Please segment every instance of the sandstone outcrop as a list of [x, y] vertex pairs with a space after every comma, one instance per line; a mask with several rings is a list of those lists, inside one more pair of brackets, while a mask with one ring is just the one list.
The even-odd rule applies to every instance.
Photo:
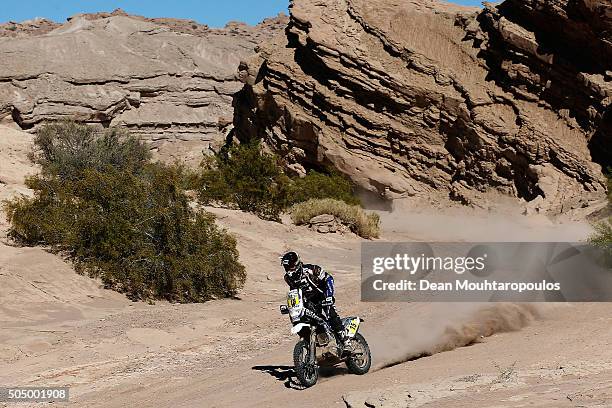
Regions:
[[0, 24], [0, 37], [5, 37], [16, 38], [34, 35], [43, 35], [57, 28], [60, 24], [54, 22], [43, 18], [35, 18], [35, 19], [24, 21], [19, 23], [11, 21]]
[[61, 26], [43, 19], [16, 25], [11, 23], [0, 26], [0, 122], [33, 131], [45, 121], [70, 119], [107, 126], [120, 125], [150, 141], [162, 157], [200, 158], [203, 149], [224, 139], [223, 125], [232, 115], [232, 97], [242, 86], [235, 75], [240, 60], [252, 54], [257, 44], [285, 28], [287, 16], [269, 19], [254, 27], [239, 23], [230, 23], [223, 29], [213, 29], [190, 20], [154, 19], [128, 15], [119, 9], [114, 12], [74, 16]]
[[341, 234], [349, 232], [350, 228], [346, 225], [338, 218], [333, 215], [329, 214], [321, 214], [310, 219], [308, 223], [309, 228], [320, 233], [341, 233]]
[[334, 166], [361, 186], [386, 198], [441, 196], [484, 207], [490, 197], [511, 196], [526, 202], [529, 211], [559, 214], [590, 206], [601, 201], [606, 189], [600, 166], [611, 164], [610, 135], [612, 93], [611, 6], [607, 0], [506, 1], [499, 6], [487, 5], [483, 10], [457, 7], [435, 1], [363, 0], [293, 0], [287, 31], [261, 47], [257, 55], [240, 63], [239, 75], [245, 86], [236, 98], [234, 123], [239, 139], [258, 137], [283, 156], [293, 169]]

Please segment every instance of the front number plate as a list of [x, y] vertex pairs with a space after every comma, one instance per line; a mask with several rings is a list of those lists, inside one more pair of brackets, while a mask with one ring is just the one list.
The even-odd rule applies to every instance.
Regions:
[[298, 291], [296, 289], [295, 291], [291, 291], [288, 293], [287, 300], [287, 305], [290, 309], [291, 308], [299, 307], [301, 303], [301, 299]]

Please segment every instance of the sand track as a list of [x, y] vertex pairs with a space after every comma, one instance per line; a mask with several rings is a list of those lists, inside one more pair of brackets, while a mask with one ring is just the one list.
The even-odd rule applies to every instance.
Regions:
[[[218, 217], [218, 222], [237, 236], [241, 258], [248, 270], [248, 280], [238, 298], [188, 305], [133, 303], [120, 294], [102, 288], [99, 282], [76, 274], [68, 262], [39, 248], [17, 248], [0, 242], [0, 384], [27, 386], [38, 385], [70, 385], [72, 407], [223, 407], [300, 405], [306, 407], [424, 406], [435, 407], [600, 406], [611, 406], [612, 360], [611, 304], [574, 304], [542, 309], [540, 316], [522, 329], [469, 340], [472, 345], [376, 370], [365, 376], [347, 375], [344, 369], [328, 370], [315, 388], [301, 391], [292, 378], [291, 352], [295, 339], [290, 336], [288, 320], [277, 312], [286, 292], [276, 257], [289, 247], [299, 250], [307, 260], [319, 262], [333, 272], [337, 282], [339, 307], [342, 314], [358, 314], [366, 319], [362, 330], [373, 346], [375, 363], [384, 360], [380, 350], [408, 352], [410, 342], [381, 343], [380, 337], [388, 341], [393, 316], [401, 316], [401, 327], [408, 329], [406, 338], [422, 341], [422, 348], [433, 350], [445, 341], [446, 328], [460, 329], [479, 313], [445, 314], [445, 309], [457, 311], [457, 305], [434, 305], [418, 303], [360, 303], [359, 298], [359, 239], [353, 236], [320, 235], [294, 226], [262, 221], [251, 215], [225, 209], [211, 209]], [[496, 224], [483, 214], [474, 213], [473, 229], [463, 232], [452, 209], [435, 215], [403, 210], [384, 217], [386, 232], [384, 239], [461, 239], [478, 229], [479, 239], [493, 239], [512, 225], [518, 236], [547, 238], [553, 234], [578, 238], [588, 230], [583, 224], [555, 225], [547, 221], [522, 219], [516, 224], [509, 218]], [[23, 177], [35, 171], [25, 157], [32, 138], [26, 134], [0, 127], [2, 198], [24, 191]], [[498, 381], [502, 372], [513, 366], [508, 378]]]

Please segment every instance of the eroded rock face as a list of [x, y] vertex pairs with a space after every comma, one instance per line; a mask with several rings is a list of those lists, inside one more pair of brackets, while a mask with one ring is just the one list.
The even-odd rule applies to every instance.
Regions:
[[467, 29], [480, 45], [492, 75], [500, 86], [517, 98], [537, 102], [556, 112], [572, 127], [581, 129], [587, 138], [593, 159], [606, 166], [612, 165], [612, 114], [610, 108], [612, 101], [612, 2], [605, 0], [586, 0], [572, 1], [562, 0], [529, 2], [514, 0], [507, 0], [497, 8], [487, 7], [478, 17], [479, 27], [476, 32]]
[[[602, 199], [605, 188], [600, 166], [592, 160], [609, 163], [610, 108], [612, 93], [610, 71], [610, 3], [602, 0], [507, 1], [498, 7], [488, 6], [484, 11], [440, 4], [436, 1], [364, 0], [331, 0], [324, 3], [314, 0], [293, 0], [288, 31], [260, 48], [259, 54], [241, 64], [239, 75], [245, 86], [236, 99], [235, 125], [240, 138], [261, 137], [293, 166], [312, 167], [335, 166], [360, 185], [387, 198], [442, 195], [470, 204], [486, 206], [487, 198], [503, 193], [529, 202], [529, 211], [558, 214], [589, 205]], [[579, 49], [593, 60], [569, 58]], [[572, 9], [579, 2], [583, 17]], [[547, 40], [558, 43], [552, 49]]]
[[46, 21], [38, 21], [39, 30], [24, 30], [28, 22], [6, 31], [15, 35], [0, 37], [0, 122], [13, 122], [23, 129], [34, 131], [45, 121], [70, 119], [107, 126], [120, 125], [149, 140], [162, 157], [200, 158], [202, 150], [224, 138], [222, 127], [232, 115], [232, 95], [242, 87], [235, 74], [240, 60], [254, 53], [255, 46], [286, 27], [287, 17], [268, 19], [256, 27], [231, 22], [225, 29], [212, 29], [188, 20], [166, 19], [148, 19], [116, 10], [116, 12], [74, 16], [65, 24], [49, 28]]

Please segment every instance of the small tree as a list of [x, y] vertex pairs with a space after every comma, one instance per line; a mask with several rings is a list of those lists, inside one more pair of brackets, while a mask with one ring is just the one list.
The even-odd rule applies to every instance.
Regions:
[[205, 158], [202, 164], [203, 171], [198, 184], [198, 196], [201, 202], [207, 204], [217, 201], [236, 206], [244, 211], [252, 212], [265, 219], [278, 220], [280, 212], [286, 207], [287, 190], [289, 183], [289, 178], [284, 174], [276, 156], [262, 151], [258, 141], [242, 145], [234, 145], [221, 153], [209, 158]]
[[[48, 245], [52, 250], [65, 252], [73, 261], [77, 271], [101, 278], [107, 287], [126, 293], [133, 299], [161, 298], [183, 302], [200, 301], [234, 295], [244, 283], [246, 276], [244, 267], [239, 262], [235, 239], [225, 231], [216, 227], [213, 214], [193, 210], [183, 188], [185, 177], [180, 167], [145, 162], [145, 145], [130, 137], [113, 139], [118, 133], [110, 132], [100, 136], [78, 125], [62, 124], [53, 127], [36, 140], [38, 160], [43, 166], [43, 174], [28, 178], [26, 183], [34, 192], [34, 198], [21, 197], [6, 203], [5, 207], [11, 224], [10, 235], [16, 240], [27, 245]], [[140, 154], [137, 158], [129, 157], [130, 152]]]
[[342, 201], [351, 205], [356, 205], [360, 204], [360, 200], [354, 195], [353, 187], [350, 181], [333, 169], [329, 175], [312, 170], [304, 177], [294, 179], [289, 189], [287, 200], [289, 204], [293, 204], [306, 201], [312, 199], [318, 199], [331, 198]]

